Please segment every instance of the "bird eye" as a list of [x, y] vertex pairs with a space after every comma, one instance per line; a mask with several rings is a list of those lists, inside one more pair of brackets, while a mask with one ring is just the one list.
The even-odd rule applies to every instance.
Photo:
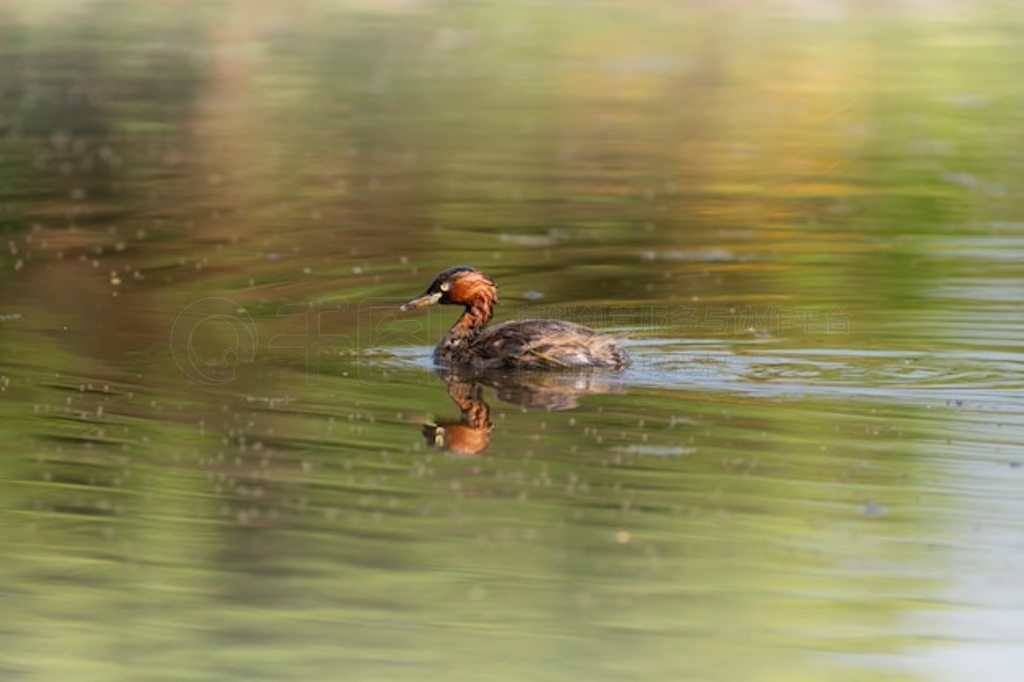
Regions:
[[439, 286], [439, 287], [442, 292], [446, 292], [450, 289], [450, 285], [451, 286], [449, 282], [442, 282]]

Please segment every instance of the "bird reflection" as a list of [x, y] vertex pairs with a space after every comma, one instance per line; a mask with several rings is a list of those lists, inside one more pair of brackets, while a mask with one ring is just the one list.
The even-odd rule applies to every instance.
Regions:
[[471, 456], [480, 453], [489, 445], [493, 424], [490, 419], [490, 407], [483, 397], [483, 386], [494, 388], [498, 399], [529, 409], [541, 409], [551, 411], [569, 410], [577, 407], [581, 395], [617, 392], [621, 389], [620, 385], [608, 380], [607, 373], [595, 372], [555, 373], [540, 372], [482, 373], [456, 369], [442, 369], [437, 371], [438, 376], [446, 383], [448, 395], [460, 410], [459, 418], [425, 423], [421, 430], [428, 445], [454, 454]]
[[434, 423], [425, 423], [421, 429], [427, 444], [455, 454], [474, 455], [485, 449], [489, 443], [493, 425], [490, 419], [490, 406], [482, 399], [482, 389], [480, 383], [459, 379], [446, 379], [449, 397], [460, 409], [460, 418], [456, 420], [445, 420]]

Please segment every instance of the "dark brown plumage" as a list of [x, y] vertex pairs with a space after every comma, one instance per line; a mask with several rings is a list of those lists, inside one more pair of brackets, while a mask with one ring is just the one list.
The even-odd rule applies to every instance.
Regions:
[[401, 306], [402, 311], [437, 303], [464, 306], [464, 311], [435, 348], [434, 359], [439, 365], [471, 367], [477, 369], [511, 368], [520, 369], [566, 369], [592, 367], [620, 368], [626, 363], [626, 355], [616, 344], [618, 337], [600, 333], [573, 323], [559, 320], [536, 319], [516, 320], [485, 327], [492, 317], [497, 298], [497, 287], [490, 278], [470, 266], [456, 266], [438, 274], [422, 295]]

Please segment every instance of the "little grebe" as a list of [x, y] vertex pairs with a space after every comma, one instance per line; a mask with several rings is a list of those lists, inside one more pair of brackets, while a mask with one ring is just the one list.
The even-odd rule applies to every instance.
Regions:
[[480, 271], [468, 266], [456, 266], [439, 273], [423, 294], [399, 307], [403, 311], [438, 303], [464, 306], [464, 311], [435, 348], [434, 359], [437, 364], [448, 366], [467, 366], [476, 369], [508, 368], [525, 369], [557, 369], [595, 367], [620, 368], [626, 363], [626, 355], [615, 343], [617, 337], [602, 334], [576, 324], [560, 320], [530, 319], [509, 321], [485, 328], [492, 316], [497, 299], [497, 288], [494, 282]]

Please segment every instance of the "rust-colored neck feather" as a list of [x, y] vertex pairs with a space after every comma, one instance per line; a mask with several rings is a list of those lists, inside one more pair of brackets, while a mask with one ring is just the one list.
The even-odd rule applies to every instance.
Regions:
[[449, 297], [450, 302], [465, 305], [465, 311], [453, 327], [452, 331], [458, 330], [463, 334], [478, 332], [491, 318], [493, 314], [493, 308], [497, 301], [497, 288], [491, 280], [479, 272], [472, 272], [459, 277], [452, 285]]
[[493, 309], [497, 301], [497, 288], [491, 280], [481, 273], [473, 272], [459, 277], [453, 284], [448, 298], [452, 303], [465, 305], [465, 310], [442, 339], [435, 350], [435, 359], [441, 364], [452, 364], [454, 359], [463, 352], [493, 316]]

